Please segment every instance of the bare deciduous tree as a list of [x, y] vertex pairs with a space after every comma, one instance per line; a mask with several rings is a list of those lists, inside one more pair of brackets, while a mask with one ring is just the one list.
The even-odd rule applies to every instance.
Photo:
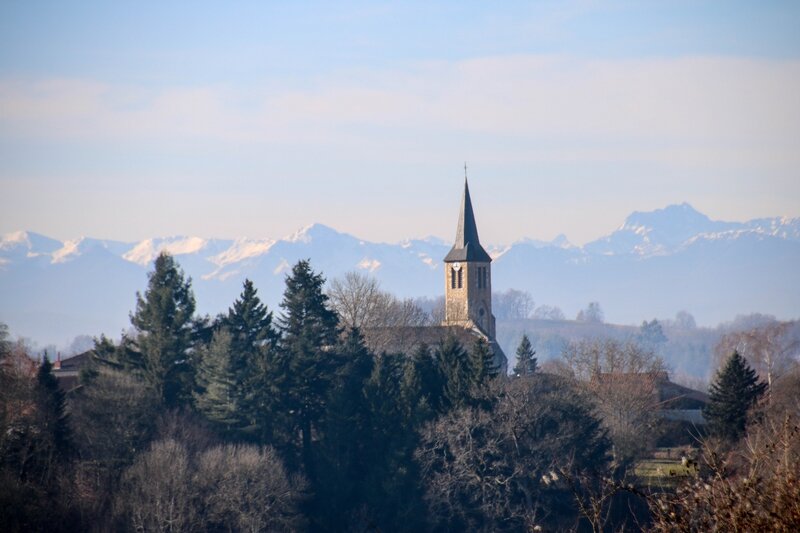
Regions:
[[256, 532], [275, 531], [294, 531], [304, 526], [299, 508], [306, 486], [302, 478], [289, 476], [273, 449], [246, 445], [221, 445], [194, 454], [186, 444], [169, 437], [153, 443], [149, 450], [139, 455], [123, 476], [117, 500], [117, 513], [121, 520], [136, 531], [182, 532], [203, 530]]
[[576, 317], [576, 320], [581, 322], [600, 323], [604, 323], [604, 313], [601, 308], [599, 302], [594, 301], [589, 303], [586, 309], [579, 311]]
[[533, 299], [529, 292], [513, 289], [509, 289], [505, 291], [493, 294], [493, 314], [499, 319], [512, 320], [525, 319], [530, 317], [533, 312], [535, 304]]
[[558, 306], [541, 305], [536, 308], [533, 313], [533, 318], [543, 320], [565, 320], [565, 316], [562, 310]]
[[615, 459], [621, 463], [633, 458], [652, 444], [655, 436], [649, 429], [653, 424], [659, 408], [658, 384], [666, 378], [666, 369], [662, 359], [634, 343], [624, 343], [611, 339], [571, 342], [562, 355], [562, 360], [572, 376], [582, 382], [595, 399], [599, 413], [614, 442]]
[[361, 329], [384, 327], [420, 326], [427, 324], [428, 320], [427, 314], [411, 299], [399, 299], [387, 292], [381, 290], [379, 282], [375, 279], [367, 275], [355, 271], [351, 271], [331, 282], [327, 292], [332, 306], [339, 316], [342, 324], [348, 328], [355, 327]]
[[354, 271], [346, 272], [341, 278], [334, 279], [330, 282], [327, 292], [332, 306], [339, 316], [342, 324], [349, 328], [362, 328], [372, 326], [377, 319], [378, 310], [382, 305], [386, 295], [381, 291], [379, 282], [373, 277]]
[[133, 464], [124, 474], [118, 503], [120, 510], [129, 517], [131, 528], [136, 531], [151, 531], [175, 533], [197, 530], [201, 524], [193, 501], [194, 491], [191, 479], [192, 474], [188, 452], [183, 444], [171, 439], [155, 442], [148, 451], [139, 455]]
[[774, 381], [797, 363], [800, 352], [800, 342], [792, 333], [789, 322], [773, 322], [758, 327], [742, 331], [735, 331], [727, 333], [721, 338], [714, 350], [715, 363], [717, 367], [721, 366], [734, 351], [745, 357], [759, 375], [771, 388]]
[[565, 492], [557, 485], [559, 468], [575, 471], [605, 466], [608, 443], [582, 394], [554, 376], [536, 375], [495, 385], [503, 388], [499, 401], [492, 412], [471, 408], [458, 409], [425, 426], [415, 456], [421, 467], [426, 491], [425, 497], [434, 518], [449, 528], [474, 531], [535, 530], [536, 526], [560, 529], [572, 525], [575, 509], [564, 503]]
[[445, 299], [443, 295], [436, 298], [418, 298], [414, 300], [414, 303], [425, 312], [428, 318], [428, 323], [435, 325], [441, 324], [445, 318]]
[[216, 524], [227, 530], [256, 533], [266, 531], [295, 531], [303, 524], [298, 508], [306, 484], [299, 478], [289, 476], [273, 449], [248, 446], [223, 445], [208, 450], [199, 455], [195, 480], [205, 512], [204, 518], [207, 523]]

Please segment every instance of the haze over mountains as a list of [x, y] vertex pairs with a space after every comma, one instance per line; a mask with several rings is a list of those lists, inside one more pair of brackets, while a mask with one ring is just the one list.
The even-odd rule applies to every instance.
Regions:
[[[281, 297], [285, 273], [299, 259], [310, 258], [315, 269], [330, 279], [354, 269], [370, 273], [381, 281], [383, 288], [401, 297], [437, 297], [443, 293], [442, 260], [452, 244], [433, 237], [394, 244], [368, 242], [318, 223], [280, 239], [206, 239], [199, 237], [154, 238], [132, 243], [84, 238], [62, 242], [36, 233], [21, 231], [4, 235], [0, 241], [0, 321], [8, 323], [13, 334], [28, 337], [40, 343], [65, 343], [76, 335], [105, 333], [115, 337], [128, 326], [128, 314], [135, 305], [135, 291], [144, 289], [152, 261], [162, 249], [172, 253], [192, 280], [200, 314], [213, 314], [225, 311], [239, 293], [245, 276], [253, 280], [263, 298], [274, 311]], [[529, 291], [537, 304], [558, 305], [570, 318], [590, 301], [599, 301], [609, 322], [637, 324], [645, 319], [673, 317], [678, 310], [689, 310], [701, 325], [714, 325], [743, 313], [762, 312], [786, 319], [800, 317], [800, 218], [769, 218], [740, 222], [713, 221], [685, 203], [650, 212], [633, 212], [614, 233], [580, 247], [571, 244], [563, 234], [550, 242], [527, 239], [505, 246], [486, 246], [494, 258], [493, 282], [495, 292], [511, 288]]]

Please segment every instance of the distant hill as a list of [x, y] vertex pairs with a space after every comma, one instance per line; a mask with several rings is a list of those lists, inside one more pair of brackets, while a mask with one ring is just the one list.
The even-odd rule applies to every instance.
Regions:
[[[497, 340], [509, 358], [509, 367], [512, 368], [516, 360], [515, 355], [516, 349], [523, 334], [527, 334], [533, 345], [540, 363], [560, 358], [562, 352], [568, 342], [604, 338], [612, 338], [622, 342], [637, 341], [640, 330], [639, 326], [623, 326], [614, 324], [581, 322], [570, 320], [542, 320], [527, 319], [497, 322]], [[667, 340], [650, 348], [665, 361], [672, 377], [678, 379], [688, 376], [709, 380], [713, 372], [712, 363], [713, 350], [724, 331], [717, 328], [686, 328], [668, 327], [665, 323], [663, 331]]]
[[[23, 230], [0, 238], [0, 320], [9, 324], [13, 334], [29, 337], [41, 343], [66, 343], [78, 334], [117, 334], [128, 325], [128, 314], [135, 304], [135, 291], [144, 289], [152, 260], [162, 249], [172, 253], [192, 278], [200, 313], [223, 313], [240, 291], [244, 277], [252, 278], [266, 302], [274, 309], [282, 296], [284, 274], [298, 259], [307, 258], [330, 279], [354, 268], [378, 277], [384, 289], [403, 297], [435, 297], [442, 294], [442, 260], [451, 244], [432, 237], [392, 244], [369, 242], [315, 223], [285, 238], [223, 240], [178, 236], [131, 243], [84, 238], [63, 242]], [[650, 212], [631, 214], [615, 232], [579, 248], [562, 236], [550, 242], [527, 239], [505, 246], [487, 246], [494, 258], [493, 284], [496, 291], [512, 288], [530, 291], [537, 304], [557, 305], [571, 318], [590, 301], [600, 301], [608, 322], [634, 324], [655, 317], [672, 317], [680, 310], [689, 310], [700, 324], [712, 325], [740, 314], [757, 311], [788, 319], [800, 316], [800, 218], [771, 218], [740, 222], [713, 221], [685, 203]]]

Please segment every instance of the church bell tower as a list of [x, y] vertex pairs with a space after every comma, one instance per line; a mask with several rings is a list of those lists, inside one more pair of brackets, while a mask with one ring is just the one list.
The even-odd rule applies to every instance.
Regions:
[[491, 299], [491, 258], [480, 244], [466, 176], [455, 242], [451, 250], [444, 259], [445, 267], [445, 316], [444, 325], [476, 328], [492, 341], [495, 337], [495, 319], [492, 314]]

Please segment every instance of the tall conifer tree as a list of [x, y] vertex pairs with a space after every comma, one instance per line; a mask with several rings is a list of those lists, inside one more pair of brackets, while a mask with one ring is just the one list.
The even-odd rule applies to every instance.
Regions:
[[131, 322], [137, 332], [135, 343], [139, 355], [134, 361], [129, 356], [129, 362], [139, 367], [146, 381], [156, 392], [166, 405], [176, 405], [189, 398], [192, 387], [191, 365], [189, 361], [193, 331], [193, 316], [195, 309], [195, 301], [191, 288], [191, 279], [186, 279], [183, 272], [169, 253], [163, 252], [155, 260], [154, 269], [149, 275], [148, 287], [143, 295], [137, 293], [136, 312], [131, 315]]
[[221, 322], [231, 335], [231, 368], [235, 375], [237, 384], [236, 396], [240, 414], [247, 423], [243, 429], [257, 437], [263, 442], [271, 440], [273, 429], [279, 417], [276, 392], [278, 375], [277, 362], [277, 346], [279, 335], [273, 325], [273, 315], [261, 301], [252, 282], [247, 278], [244, 282], [242, 292]]
[[711, 433], [730, 442], [736, 442], [745, 432], [748, 412], [765, 392], [767, 384], [759, 382], [755, 372], [738, 352], [734, 351], [723, 368], [718, 373], [710, 388], [709, 401], [704, 410], [704, 414], [709, 424], [709, 429]]
[[320, 516], [324, 516], [325, 528], [332, 530], [346, 530], [348, 525], [346, 518], [352, 509], [363, 503], [365, 479], [370, 469], [370, 457], [374, 426], [370, 409], [365, 396], [365, 387], [373, 369], [374, 358], [367, 348], [358, 329], [353, 327], [347, 334], [338, 350], [341, 364], [330, 388], [327, 410], [322, 425], [322, 438], [319, 444], [318, 463], [318, 478], [315, 503], [318, 507]]
[[474, 376], [473, 370], [469, 356], [464, 348], [453, 334], [449, 334], [438, 346], [436, 352], [436, 358], [444, 379], [444, 396], [449, 407], [460, 407], [470, 402]]
[[62, 458], [70, 455], [71, 447], [70, 430], [66, 408], [65, 395], [58, 385], [58, 381], [52, 371], [53, 366], [46, 354], [37, 374], [36, 389], [36, 398], [37, 406], [42, 415], [42, 429], [51, 441], [54, 454]]
[[471, 370], [471, 386], [469, 392], [469, 404], [489, 409], [493, 400], [489, 388], [490, 381], [498, 375], [499, 370], [494, 361], [494, 354], [488, 342], [480, 336], [474, 343], [469, 354], [469, 362]]
[[527, 334], [524, 334], [516, 351], [517, 362], [513, 370], [515, 377], [528, 376], [534, 374], [537, 369], [538, 360], [534, 357], [536, 352], [533, 349]]
[[239, 364], [246, 365], [246, 359], [253, 356], [261, 346], [273, 345], [277, 342], [278, 334], [273, 325], [273, 315], [262, 302], [257, 294], [257, 290], [248, 278], [243, 282], [243, 290], [239, 297], [233, 304], [222, 322], [231, 334], [232, 350], [241, 360]]
[[405, 363], [402, 387], [403, 394], [409, 414], [409, 418], [415, 426], [441, 412], [444, 400], [443, 394], [444, 380], [442, 374], [433, 357], [430, 348], [422, 343]]
[[483, 390], [490, 380], [498, 375], [499, 370], [495, 364], [494, 359], [494, 354], [489, 344], [483, 337], [479, 337], [473, 345], [470, 355], [470, 362], [472, 369], [472, 375], [473, 385], [476, 390]]
[[210, 345], [202, 347], [198, 352], [196, 378], [198, 389], [194, 396], [197, 409], [211, 422], [226, 433], [234, 433], [244, 428], [247, 424], [241, 405], [241, 387], [235, 367], [235, 358], [232, 349], [232, 335], [223, 327], [215, 332]]
[[328, 297], [323, 293], [324, 277], [313, 272], [307, 260], [301, 260], [293, 268], [286, 281], [286, 288], [281, 306], [283, 310], [279, 323], [282, 333], [280, 348], [282, 382], [280, 386], [286, 411], [292, 413], [292, 424], [300, 432], [302, 457], [306, 467], [306, 474], [313, 480], [314, 475], [312, 445], [312, 429], [318, 426], [324, 414], [327, 396], [339, 364], [339, 359], [335, 350], [338, 334], [338, 317], [328, 306]]

